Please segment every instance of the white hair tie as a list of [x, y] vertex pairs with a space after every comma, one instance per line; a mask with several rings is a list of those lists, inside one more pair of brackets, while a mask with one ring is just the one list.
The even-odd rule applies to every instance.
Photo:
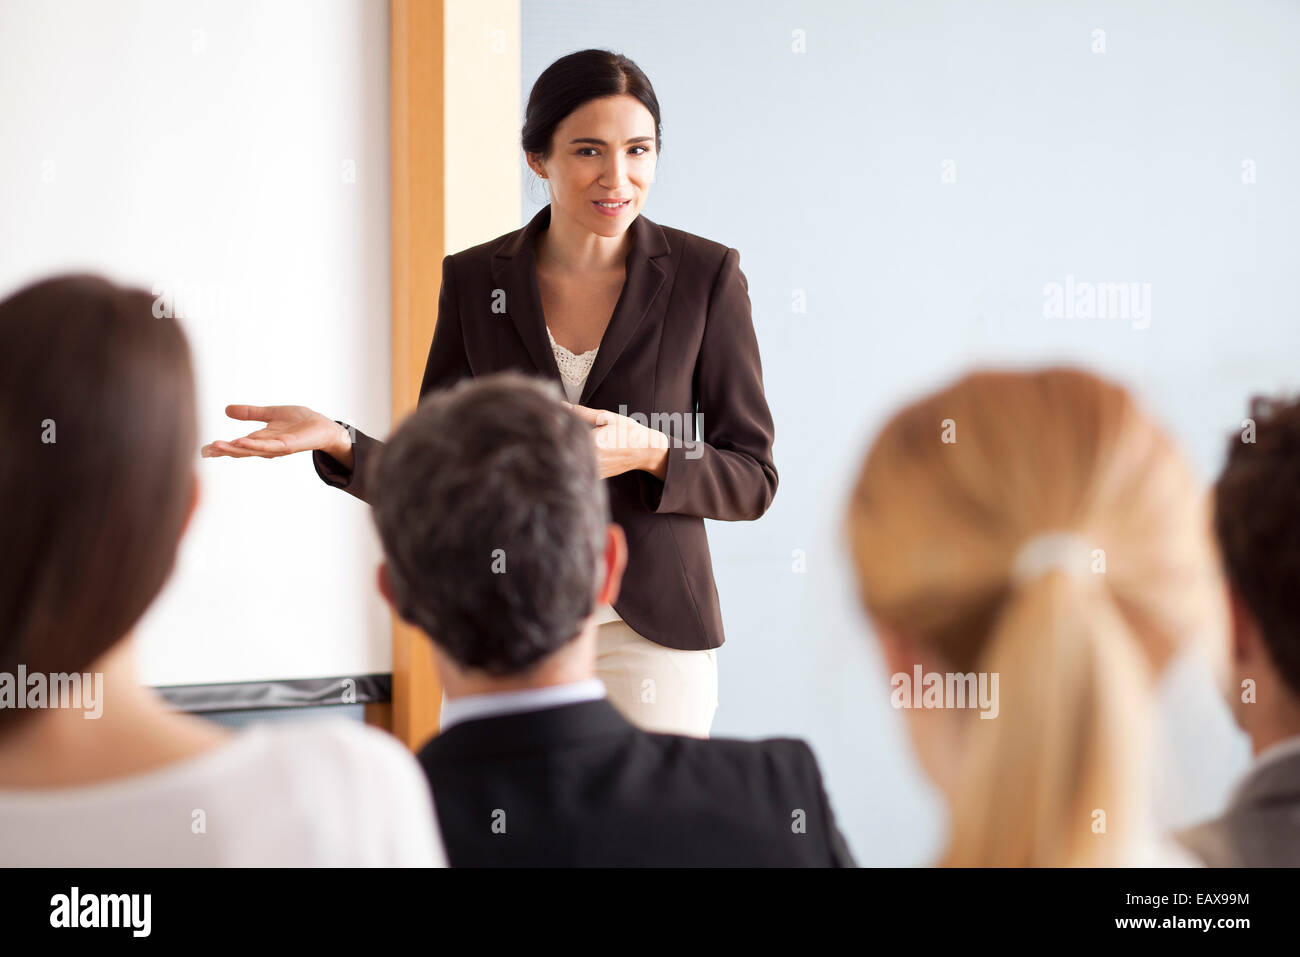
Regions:
[[1090, 578], [1092, 550], [1089, 545], [1076, 531], [1058, 530], [1039, 534], [1024, 542], [1012, 563], [1011, 578], [1016, 585], [1024, 585], [1034, 581], [1050, 571], [1059, 570], [1079, 579]]

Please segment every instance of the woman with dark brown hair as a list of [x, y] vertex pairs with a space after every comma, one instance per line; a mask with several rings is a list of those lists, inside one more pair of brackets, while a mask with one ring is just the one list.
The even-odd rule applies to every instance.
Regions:
[[410, 756], [391, 737], [352, 722], [254, 728], [237, 733], [171, 710], [139, 681], [133, 661], [133, 630], [172, 572], [177, 548], [197, 504], [195, 396], [187, 339], [176, 321], [153, 317], [153, 296], [90, 276], [68, 276], [35, 283], [0, 303], [0, 429], [7, 451], [0, 463], [0, 676], [0, 864], [21, 866], [434, 864], [442, 861], [428, 788]]
[[[661, 140], [660, 108], [651, 83], [632, 60], [606, 50], [584, 50], [562, 57], [539, 75], [528, 100], [520, 144], [529, 168], [549, 184], [550, 202], [525, 227], [444, 258], [438, 317], [420, 392], [422, 397], [466, 378], [514, 368], [561, 384], [576, 414], [587, 422], [614, 519], [627, 534], [628, 559], [621, 592], [613, 604], [592, 602], [598, 647], [597, 670], [612, 703], [634, 723], [648, 730], [708, 736], [717, 706], [717, 650], [725, 638], [704, 520], [750, 521], [765, 514], [779, 484], [772, 453], [775, 426], [766, 399], [746, 282], [735, 248], [648, 220], [643, 213], [654, 178]], [[368, 502], [368, 466], [382, 443], [306, 407], [231, 405], [228, 416], [267, 423], [247, 436], [206, 445], [204, 455], [273, 457], [311, 450], [321, 479]]]

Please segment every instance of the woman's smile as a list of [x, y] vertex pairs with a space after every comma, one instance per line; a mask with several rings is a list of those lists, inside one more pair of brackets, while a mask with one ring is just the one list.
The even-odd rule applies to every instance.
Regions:
[[604, 214], [608, 216], [615, 217], [621, 214], [621, 212], [630, 207], [631, 199], [614, 202], [597, 200], [592, 202], [595, 207]]

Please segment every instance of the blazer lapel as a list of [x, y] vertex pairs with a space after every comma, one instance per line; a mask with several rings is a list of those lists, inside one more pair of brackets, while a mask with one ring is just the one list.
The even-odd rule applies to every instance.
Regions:
[[547, 335], [536, 278], [534, 240], [537, 232], [549, 225], [550, 205], [538, 212], [524, 228], [506, 239], [493, 254], [491, 272], [495, 289], [504, 290], [506, 311], [537, 370], [557, 382], [562, 381]]
[[[632, 241], [628, 254], [624, 287], [600, 343], [599, 350], [578, 402], [586, 405], [591, 395], [604, 379], [627, 345], [665, 283], [668, 271], [660, 261], [670, 250], [666, 235], [659, 225], [639, 215], [630, 226]], [[505, 241], [494, 253], [491, 267], [495, 287], [505, 290], [507, 311], [537, 370], [555, 381], [562, 381], [548, 337], [537, 278], [534, 245], [536, 234], [550, 225], [550, 205], [538, 212], [524, 228]]]
[[633, 238], [628, 254], [624, 287], [601, 341], [596, 357], [577, 404], [588, 405], [591, 395], [598, 388], [633, 336], [667, 279], [667, 269], [659, 260], [669, 252], [667, 237], [661, 227], [639, 215], [629, 228]]

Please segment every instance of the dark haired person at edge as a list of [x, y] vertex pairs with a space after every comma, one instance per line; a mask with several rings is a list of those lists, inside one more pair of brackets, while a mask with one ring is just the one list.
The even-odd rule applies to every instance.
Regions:
[[[576, 415], [589, 422], [614, 521], [626, 532], [629, 554], [623, 588], [613, 605], [598, 608], [597, 671], [614, 706], [644, 729], [707, 737], [717, 705], [716, 648], [723, 643], [722, 620], [703, 519], [755, 520], [770, 507], [779, 481], [772, 454], [774, 426], [766, 400], [745, 278], [735, 249], [652, 221], [641, 215], [654, 177], [661, 131], [659, 103], [647, 78], [632, 60], [594, 48], [561, 57], [537, 78], [527, 104], [521, 144], [530, 168], [550, 183], [550, 204], [521, 229], [444, 258], [438, 319], [421, 388], [421, 398], [467, 377], [514, 369], [561, 383]], [[210, 443], [203, 454], [271, 457], [311, 450], [321, 479], [369, 503], [369, 465], [381, 443], [306, 407], [231, 405], [228, 416], [267, 424], [244, 438]], [[493, 309], [504, 291], [506, 317]]]
[[34, 282], [0, 301], [0, 433], [8, 443], [0, 463], [0, 540], [6, 545], [0, 561], [0, 867], [446, 866], [428, 786], [415, 759], [392, 736], [354, 721], [334, 719], [302, 723], [256, 724], [234, 731], [171, 708], [142, 678], [137, 662], [137, 626], [168, 580], [199, 500], [195, 382], [189, 343], [178, 321], [153, 315], [154, 294], [91, 275], [62, 275]]
[[1231, 670], [1226, 697], [1237, 723], [1250, 737], [1255, 762], [1234, 788], [1220, 816], [1179, 833], [1181, 842], [1211, 867], [1300, 867], [1300, 638], [1294, 626], [1300, 607], [1296, 586], [1300, 537], [1300, 397], [1257, 397], [1251, 401], [1247, 421], [1253, 424], [1253, 434], [1232, 433], [1227, 444], [1226, 463], [1214, 487], [1214, 527], [1229, 585], [1231, 616]]

